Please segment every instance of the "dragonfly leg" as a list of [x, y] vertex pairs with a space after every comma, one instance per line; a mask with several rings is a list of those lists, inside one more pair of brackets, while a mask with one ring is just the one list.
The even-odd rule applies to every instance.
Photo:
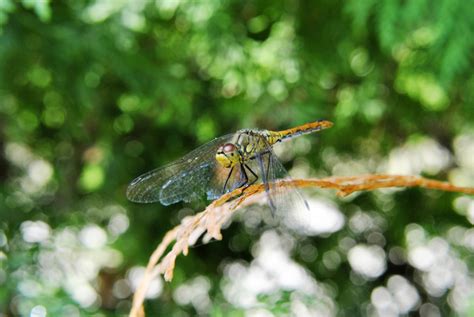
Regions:
[[241, 162], [240, 167], [241, 178], [243, 178], [242, 182], [237, 186], [236, 187], [236, 188], [247, 187], [248, 187], [248, 176], [245, 170], [244, 163], [243, 165]]
[[[241, 163], [241, 168], [243, 175], [245, 179], [238, 187], [242, 187], [245, 186], [245, 188], [246, 188], [252, 185], [258, 180], [258, 176], [247, 164], [243, 163], [242, 165]], [[254, 179], [250, 182], [249, 181], [247, 173], [245, 172], [245, 168], [253, 175]]]
[[271, 153], [269, 152], [267, 152], [268, 156], [267, 166], [266, 170], [266, 174], [265, 174], [268, 180], [269, 170], [271, 157]]
[[[242, 165], [241, 163], [241, 169], [242, 169], [246, 179], [239, 187], [245, 186], [245, 188], [246, 188], [252, 185], [258, 180], [258, 176], [247, 164], [243, 163]], [[253, 175], [254, 179], [250, 182], [248, 182], [248, 176], [246, 172], [245, 173], [245, 168]]]
[[254, 184], [258, 179], [258, 175], [246, 164], [244, 163], [242, 168], [247, 168], [254, 177], [254, 180], [252, 182], [248, 183], [246, 187], [247, 187]]
[[[245, 190], [247, 188], [252, 185], [258, 180], [258, 176], [247, 164], [243, 163], [241, 165], [241, 169], [242, 173], [245, 178], [245, 181], [242, 182], [238, 188], [239, 188], [243, 187], [242, 192], [242, 194]], [[247, 172], [246, 174], [245, 169], [246, 167], [254, 177], [254, 178], [249, 184]]]
[[[245, 170], [244, 164], [240, 164], [240, 173], [242, 181], [236, 186], [232, 186], [231, 190], [232, 189], [236, 189], [244, 187], [244, 189], [248, 187], [249, 185], [248, 180], [249, 182], [248, 176]], [[224, 184], [222, 194], [225, 194], [229, 180], [234, 170], [234, 165], [230, 170], [230, 171], [228, 175]], [[254, 172], [253, 171], [249, 169], [254, 176], [256, 176]], [[251, 184], [252, 184], [256, 181], [254, 180]]]
[[233, 172], [234, 168], [235, 167], [232, 167], [228, 175], [224, 184], [222, 194], [225, 194], [227, 185], [230, 178]]
[[[272, 212], [272, 215], [275, 215], [276, 208], [274, 203], [270, 195], [270, 189], [267, 176], [268, 176], [268, 165], [267, 167], [267, 171], [265, 171], [265, 170], [263, 162], [261, 155], [257, 157], [258, 162], [262, 175], [262, 181], [265, 187], [265, 191], [267, 196], [270, 208]], [[270, 164], [270, 157], [271, 153], [269, 153], [269, 161], [268, 161]]]

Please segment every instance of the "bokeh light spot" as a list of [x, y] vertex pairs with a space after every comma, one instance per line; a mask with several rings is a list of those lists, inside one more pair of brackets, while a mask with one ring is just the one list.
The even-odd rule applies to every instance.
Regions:
[[134, 140], [127, 142], [125, 145], [125, 150], [126, 154], [133, 157], [137, 157], [141, 155], [143, 153], [144, 147], [143, 143], [140, 143], [142, 142], [135, 140]]
[[44, 109], [42, 115], [42, 120], [46, 126], [53, 128], [58, 128], [62, 126], [64, 122], [66, 117], [66, 113], [65, 109], [59, 106], [51, 105], [47, 105]]
[[442, 87], [432, 75], [420, 73], [400, 73], [396, 79], [395, 86], [401, 93], [405, 93], [412, 98], [419, 101], [425, 108], [431, 111], [440, 111], [446, 109], [449, 104], [449, 99], [446, 93]]
[[134, 95], [129, 95], [125, 94], [119, 97], [118, 104], [119, 108], [124, 112], [131, 112], [136, 111], [140, 109], [140, 99], [138, 96]]
[[47, 311], [45, 307], [41, 305], [36, 305], [38, 306], [33, 307], [30, 314], [30, 317], [46, 317], [47, 315]]
[[167, 20], [171, 19], [174, 15], [180, 3], [180, 0], [156, 0], [155, 3], [158, 8], [159, 13], [162, 18]]
[[20, 228], [22, 235], [24, 241], [31, 243], [40, 243], [46, 241], [50, 237], [51, 231], [50, 226], [46, 223], [42, 221], [26, 221], [21, 224]]
[[360, 244], [349, 250], [348, 255], [348, 259], [351, 266], [354, 271], [360, 274], [369, 279], [374, 279], [381, 275], [386, 269], [386, 258], [384, 250], [378, 246], [371, 246]]
[[103, 185], [105, 178], [105, 173], [103, 169], [100, 165], [94, 164], [89, 164], [84, 166], [81, 175], [79, 179], [79, 184], [82, 189], [86, 191], [94, 191], [98, 189]]
[[39, 121], [36, 115], [32, 112], [28, 110], [23, 110], [25, 111], [20, 112], [18, 116], [17, 117], [17, 121], [19, 125], [23, 130], [27, 131], [31, 131], [35, 130], [38, 126], [39, 125]]
[[134, 127], [134, 123], [132, 119], [129, 115], [125, 114], [122, 114], [114, 120], [113, 126], [115, 131], [120, 134], [124, 134], [129, 132], [132, 131], [133, 127]]
[[38, 65], [36, 65], [36, 66], [32, 68], [28, 74], [28, 78], [32, 84], [38, 87], [43, 88], [47, 87], [51, 83], [52, 77], [50, 71]]
[[268, 17], [264, 15], [260, 15], [250, 19], [247, 24], [248, 24], [248, 28], [251, 33], [258, 33], [264, 31], [268, 26], [270, 21], [269, 21]]
[[97, 225], [93, 224], [89, 224], [83, 228], [79, 233], [79, 239], [82, 243], [82, 244], [88, 248], [95, 249], [99, 249], [103, 247], [107, 242], [107, 235], [105, 231]]
[[[131, 287], [135, 292], [142, 280], [145, 272], [145, 268], [136, 266], [131, 268], [127, 273], [128, 282]], [[163, 283], [160, 277], [155, 277], [150, 283], [147, 290], [145, 297], [149, 299], [157, 298], [162, 292], [163, 288]]]
[[358, 48], [351, 53], [350, 62], [351, 67], [355, 74], [362, 77], [368, 75], [369, 73], [373, 68], [373, 64], [371, 64], [369, 60], [369, 56], [367, 50], [363, 48]]

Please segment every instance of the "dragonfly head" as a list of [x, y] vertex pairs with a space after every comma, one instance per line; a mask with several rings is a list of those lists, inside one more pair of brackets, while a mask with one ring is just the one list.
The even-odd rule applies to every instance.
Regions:
[[232, 143], [227, 143], [222, 146], [218, 148], [215, 158], [222, 166], [226, 168], [230, 168], [240, 163], [240, 153], [236, 145]]

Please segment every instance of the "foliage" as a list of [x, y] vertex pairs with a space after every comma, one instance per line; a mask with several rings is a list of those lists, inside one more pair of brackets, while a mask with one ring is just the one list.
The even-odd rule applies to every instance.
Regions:
[[[457, 0], [279, 1], [92, 0], [88, 1], [0, 0], [0, 312], [9, 315], [42, 315], [46, 309], [50, 315], [126, 315], [131, 305], [131, 292], [155, 246], [173, 225], [205, 205], [135, 205], [126, 201], [124, 193], [128, 182], [140, 173], [172, 161], [214, 137], [246, 127], [281, 129], [323, 118], [331, 119], [336, 125], [319, 136], [305, 136], [283, 146], [281, 158], [296, 175], [321, 177], [386, 172], [421, 174], [466, 186], [474, 186], [474, 133], [473, 20], [470, 2]], [[388, 312], [409, 313], [470, 314], [473, 310], [472, 267], [474, 200], [467, 196], [414, 189], [403, 191], [378, 191], [341, 199], [330, 193], [306, 190], [304, 194], [328, 207], [345, 223], [310, 234], [292, 235], [270, 224], [255, 210], [250, 210], [229, 228], [222, 241], [197, 247], [177, 264], [171, 284], [156, 279], [146, 308], [150, 315], [241, 314], [270, 310], [277, 315], [307, 307], [344, 315], [389, 314], [376, 304], [386, 301]], [[238, 282], [256, 272], [266, 272], [264, 245], [270, 243], [310, 291], [274, 278], [272, 288], [255, 294]], [[378, 276], [362, 270], [353, 260], [355, 255], [384, 260]], [[410, 306], [397, 297], [395, 284], [417, 294], [418, 301]], [[255, 302], [238, 296], [242, 290], [255, 295]], [[307, 292], [320, 300], [307, 304]], [[420, 253], [432, 262], [418, 262]], [[185, 297], [192, 291], [198, 299]]]

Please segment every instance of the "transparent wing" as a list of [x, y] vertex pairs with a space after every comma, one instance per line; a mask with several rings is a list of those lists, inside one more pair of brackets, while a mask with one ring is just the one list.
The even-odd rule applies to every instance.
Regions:
[[210, 180], [207, 192], [207, 197], [210, 201], [218, 198], [222, 195], [240, 187], [244, 184], [244, 179], [240, 165], [236, 165], [232, 170], [223, 167], [218, 164], [215, 164], [214, 169], [211, 180]]
[[277, 212], [283, 212], [287, 213], [290, 209], [310, 209], [307, 202], [299, 190], [290, 182], [278, 182], [279, 179], [283, 179], [288, 181], [292, 180], [287, 171], [273, 151], [271, 151], [268, 176], [270, 187], [270, 196], [274, 201]]
[[221, 183], [211, 181], [216, 178], [215, 173], [221, 169], [215, 158], [218, 147], [230, 141], [235, 134], [228, 134], [215, 139], [205, 144], [194, 150], [175, 162], [169, 164], [146, 173], [138, 177], [131, 182], [127, 189], [126, 195], [128, 199], [134, 202], [145, 203], [150, 203], [159, 201], [166, 206], [180, 201], [188, 202], [203, 196], [209, 192], [218, 192], [218, 188], [213, 188]]
[[283, 215], [294, 209], [298, 209], [302, 208], [309, 209], [308, 204], [298, 189], [294, 185], [289, 182], [282, 182], [278, 180], [291, 180], [291, 178], [286, 170], [274, 152], [271, 146], [267, 143], [266, 149], [262, 152], [258, 154], [253, 165], [258, 165], [259, 174], [262, 176], [262, 182], [266, 183], [266, 189], [268, 196], [269, 205], [273, 212]]

